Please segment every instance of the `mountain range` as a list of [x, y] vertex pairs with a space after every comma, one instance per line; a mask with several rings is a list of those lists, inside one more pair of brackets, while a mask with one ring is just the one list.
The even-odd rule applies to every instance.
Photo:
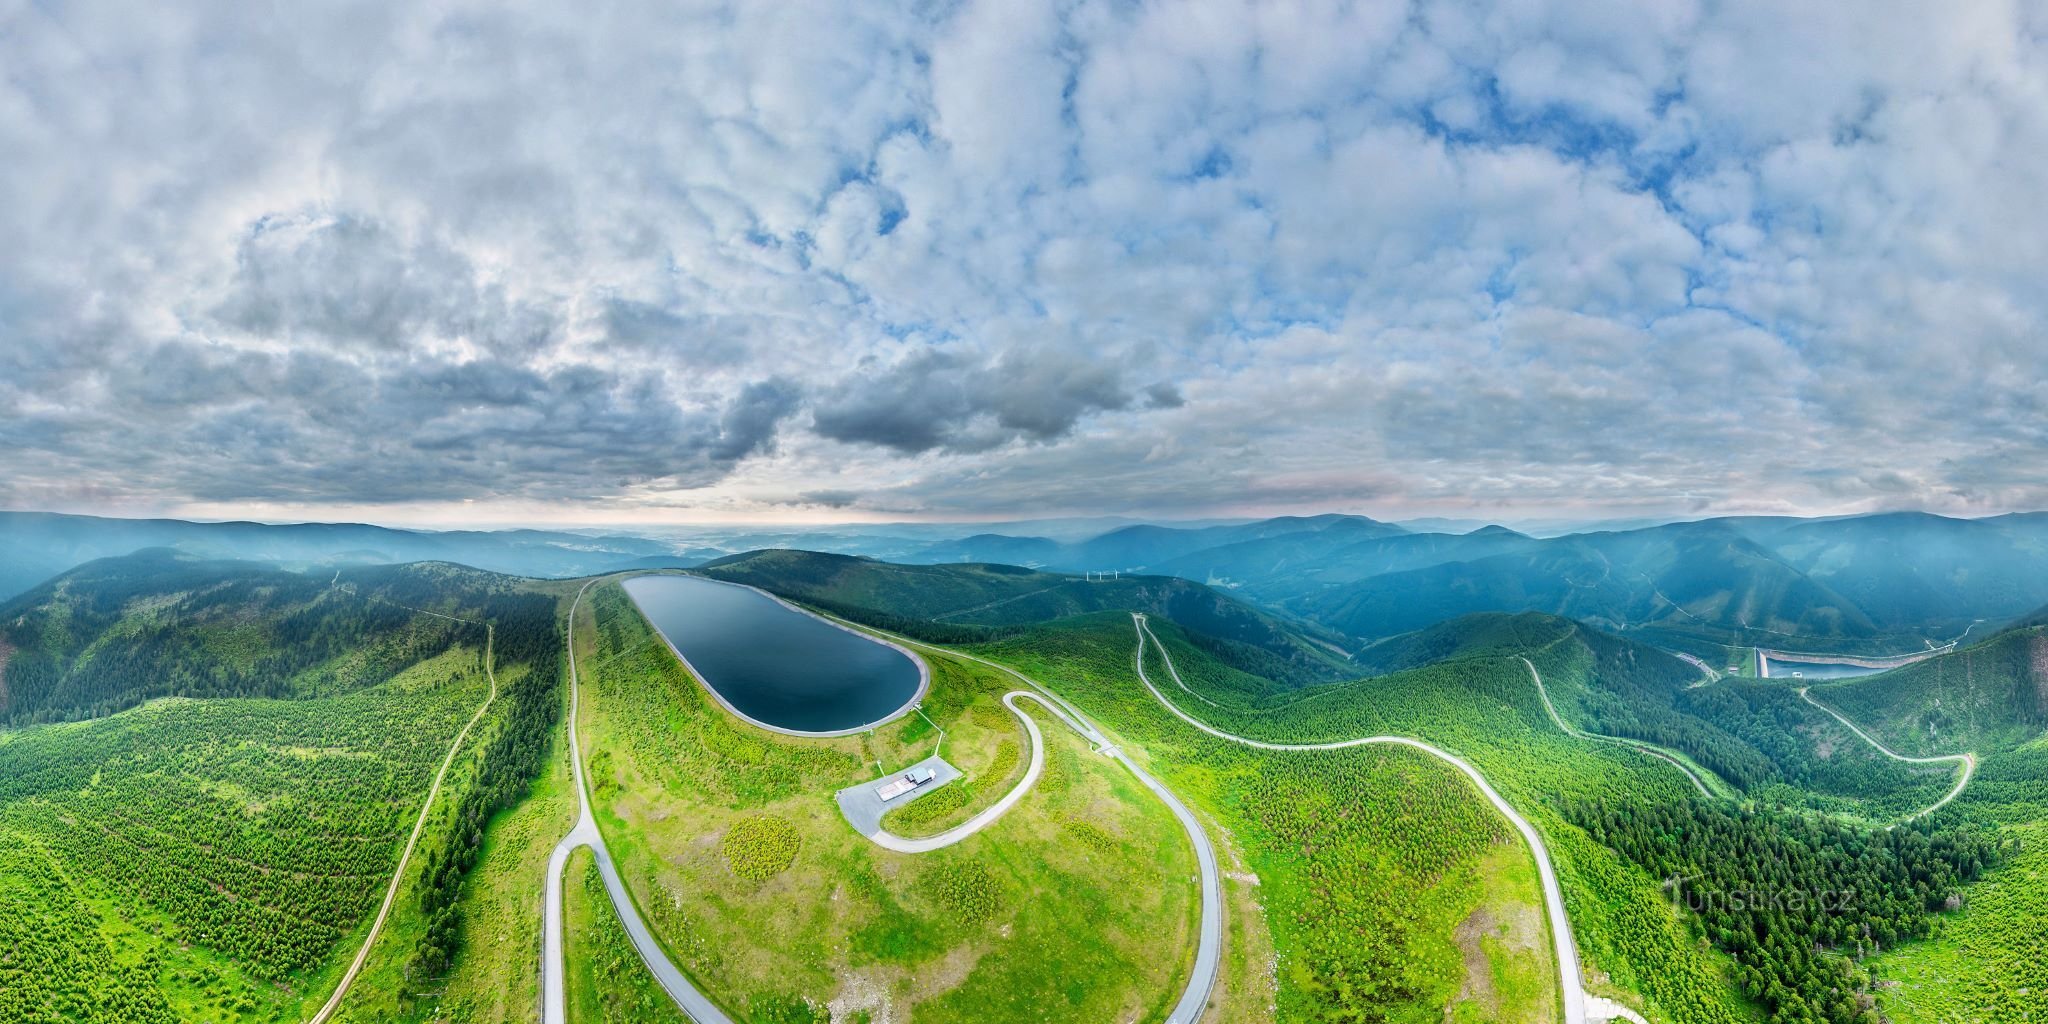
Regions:
[[0, 601], [84, 561], [164, 545], [203, 557], [265, 560], [299, 568], [441, 560], [517, 575], [557, 577], [630, 569], [694, 566], [759, 547], [807, 548], [905, 563], [1007, 565], [1056, 574], [1136, 574], [1206, 583], [1281, 618], [1321, 628], [1346, 649], [1472, 613], [1541, 611], [1706, 655], [1725, 645], [1885, 653], [1920, 650], [2048, 605], [2048, 512], [1965, 519], [1911, 512], [1837, 518], [1731, 517], [1540, 537], [1493, 525], [1462, 533], [1433, 532], [1355, 515], [1288, 516], [1234, 523], [1117, 525], [1098, 534], [1076, 529], [946, 536], [960, 527], [890, 525], [779, 530], [697, 528], [660, 537], [534, 530], [436, 532], [351, 524], [202, 523], [0, 512]]

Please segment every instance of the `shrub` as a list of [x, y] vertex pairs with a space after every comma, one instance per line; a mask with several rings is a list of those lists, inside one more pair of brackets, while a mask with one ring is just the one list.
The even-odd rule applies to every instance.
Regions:
[[921, 797], [914, 802], [890, 811], [882, 823], [893, 831], [917, 832], [927, 829], [942, 819], [966, 806], [972, 794], [964, 782], [955, 782]]
[[1090, 822], [1074, 817], [1067, 817], [1062, 824], [1062, 829], [1096, 854], [1107, 855], [1115, 851], [1117, 843], [1112, 835], [1100, 827]]
[[1001, 741], [984, 777], [991, 783], [998, 783], [1006, 779], [1015, 770], [1021, 759], [1021, 751], [1019, 745], [1015, 740], [1007, 738]]
[[918, 879], [917, 886], [923, 894], [969, 923], [984, 921], [996, 915], [1004, 906], [996, 878], [978, 861], [965, 860], [941, 863], [928, 870]]
[[739, 820], [727, 830], [722, 843], [723, 852], [732, 871], [737, 877], [756, 882], [764, 881], [788, 868], [797, 854], [800, 844], [800, 836], [794, 825], [785, 819], [774, 815], [758, 815]]

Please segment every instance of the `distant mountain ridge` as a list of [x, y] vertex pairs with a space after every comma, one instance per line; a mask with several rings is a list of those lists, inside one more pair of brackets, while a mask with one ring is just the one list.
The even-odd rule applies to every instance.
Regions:
[[1472, 613], [1539, 611], [1576, 618], [1614, 630], [1649, 629], [1673, 643], [1889, 648], [1914, 646], [1914, 637], [1945, 641], [1976, 621], [2004, 621], [2048, 602], [2048, 514], [2028, 513], [1965, 521], [1921, 512], [1833, 518], [1731, 517], [1539, 538], [1494, 525], [1465, 533], [1420, 533], [1357, 516], [1289, 518], [1207, 529], [1125, 528], [1077, 545], [988, 534], [930, 548], [917, 561], [1002, 560], [1072, 571], [1127, 567], [1213, 583], [1360, 639], [1392, 636]]
[[673, 544], [636, 537], [600, 536], [533, 530], [435, 532], [343, 523], [266, 524], [251, 522], [202, 523], [171, 519], [122, 519], [52, 513], [0, 511], [0, 601], [5, 601], [62, 572], [95, 559], [124, 555], [147, 548], [166, 547], [209, 558], [254, 560], [293, 564], [394, 564], [424, 561], [446, 561], [513, 575], [560, 577], [598, 572], [650, 560], [662, 564], [684, 561]]
[[1321, 537], [1325, 543], [1406, 534], [1405, 528], [1356, 515], [1327, 514], [1307, 517], [1283, 516], [1246, 523], [1193, 527], [1140, 524], [1121, 527], [1078, 542], [1060, 543], [1047, 538], [981, 534], [932, 545], [905, 561], [933, 563], [954, 562], [1008, 562], [1072, 572], [1130, 572], [1158, 570], [1163, 564], [1202, 551], [1270, 539], [1308, 535]]
[[1997, 625], [2048, 603], [2048, 513], [2021, 513], [1971, 520], [1908, 512], [1816, 519], [1751, 515], [1540, 537], [1492, 525], [1460, 533], [1422, 532], [1364, 516], [1337, 514], [1165, 525], [1104, 521], [1092, 536], [1075, 523], [1046, 521], [1013, 525], [1045, 528], [1051, 536], [983, 532], [933, 541], [958, 526], [936, 525], [921, 537], [907, 525], [671, 531], [672, 540], [533, 530], [433, 532], [348, 524], [197, 523], [0, 512], [0, 601], [89, 559], [164, 545], [207, 557], [259, 559], [296, 567], [443, 560], [509, 574], [560, 577], [630, 569], [694, 566], [748, 544], [755, 548], [809, 549], [882, 558], [894, 564], [996, 564], [1072, 573], [1134, 573], [1204, 583], [1293, 619], [1316, 623], [1357, 645], [1472, 613], [1538, 611], [1576, 618], [1608, 630], [1641, 631], [1653, 642], [1719, 658], [1721, 645], [1887, 654], [1943, 643], [1969, 629]]

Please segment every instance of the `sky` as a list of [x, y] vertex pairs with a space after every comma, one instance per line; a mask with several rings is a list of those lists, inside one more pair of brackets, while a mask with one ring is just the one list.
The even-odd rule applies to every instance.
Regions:
[[625, 523], [1238, 515], [1333, 510], [1383, 515], [1601, 516], [1924, 509], [1970, 515], [2048, 507], [2048, 7], [2019, 3], [1548, 2], [688, 3], [84, 4], [0, 0], [0, 508], [411, 522]]

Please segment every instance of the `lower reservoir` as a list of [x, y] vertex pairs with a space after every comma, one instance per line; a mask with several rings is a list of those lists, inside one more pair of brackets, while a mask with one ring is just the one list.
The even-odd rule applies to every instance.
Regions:
[[1798, 661], [1773, 657], [1766, 659], [1767, 675], [1771, 678], [1799, 678], [1817, 680], [1825, 680], [1854, 678], [1888, 671], [1889, 667], [1874, 667], [1842, 663]]
[[678, 655], [726, 707], [742, 717], [770, 729], [801, 734], [853, 733], [897, 715], [921, 695], [928, 678], [925, 665], [902, 649], [796, 609], [754, 589], [695, 576], [655, 575], [629, 578], [621, 586]]

